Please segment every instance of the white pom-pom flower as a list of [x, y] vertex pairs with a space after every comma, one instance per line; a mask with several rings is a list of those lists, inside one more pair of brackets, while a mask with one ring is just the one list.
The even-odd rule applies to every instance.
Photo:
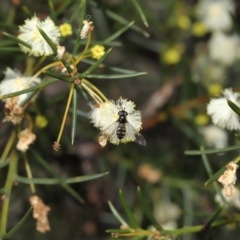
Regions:
[[[30, 76], [24, 76], [20, 73], [16, 71], [14, 71], [10, 68], [7, 68], [5, 72], [5, 77], [0, 84], [0, 96], [1, 96], [19, 91], [29, 88], [36, 85], [36, 84], [40, 83], [41, 79], [39, 78], [32, 79], [32, 77]], [[30, 95], [32, 93], [26, 93], [18, 96], [18, 100], [17, 104], [20, 106]], [[3, 99], [3, 101], [6, 101], [8, 99]]]
[[41, 21], [35, 16], [34, 16], [30, 19], [25, 20], [25, 24], [24, 25], [19, 27], [20, 29], [20, 33], [18, 37], [18, 38], [27, 43], [31, 46], [31, 49], [27, 47], [20, 44], [20, 47], [23, 52], [35, 56], [46, 56], [50, 55], [54, 53], [52, 49], [46, 41], [42, 36], [39, 31], [38, 28], [42, 29], [51, 40], [54, 44], [58, 45], [60, 36], [60, 32], [59, 29], [49, 17], [44, 20], [45, 21]]
[[229, 106], [227, 102], [227, 98], [231, 101], [239, 107], [240, 107], [240, 103], [238, 99], [240, 97], [240, 93], [235, 93], [230, 89], [225, 89], [223, 92], [224, 97], [217, 98], [211, 99], [207, 107], [207, 114], [210, 115], [214, 124], [222, 128], [225, 128], [231, 130], [240, 130], [240, 126], [239, 117]]
[[206, 142], [209, 147], [213, 147], [217, 149], [219, 148], [223, 148], [227, 146], [228, 137], [226, 131], [214, 125], [209, 125], [211, 126], [206, 126], [201, 128], [201, 130], [200, 130]]
[[[222, 206], [224, 206], [226, 202], [231, 206], [233, 206], [239, 209], [240, 209], [240, 190], [234, 186], [233, 188], [232, 195], [230, 196], [226, 196], [224, 192], [226, 190], [222, 189], [221, 192], [222, 194], [222, 198], [218, 192], [215, 197], [215, 201], [221, 205]], [[224, 201], [223, 199], [224, 197]]]
[[232, 26], [232, 20], [231, 15], [233, 12], [235, 7], [233, 3], [233, 1], [229, 0], [200, 0], [198, 5], [197, 6], [197, 14], [198, 16], [204, 24], [209, 31], [224, 31], [229, 30]]
[[101, 131], [99, 139], [99, 143], [104, 147], [108, 141], [112, 143], [117, 145], [121, 143], [133, 142], [134, 141], [142, 145], [146, 145], [145, 139], [143, 137], [139, 132], [142, 124], [141, 115], [140, 111], [135, 111], [135, 104], [131, 101], [124, 99], [120, 98], [116, 103], [113, 101], [109, 101], [101, 103], [95, 104], [97, 105], [92, 106], [92, 110], [89, 115], [90, 118], [95, 127], [99, 128]]
[[233, 64], [239, 57], [239, 52], [235, 50], [239, 49], [240, 44], [240, 40], [239, 36], [235, 35], [227, 35], [221, 32], [217, 32], [212, 35], [212, 36], [209, 42], [208, 46], [210, 58], [213, 60], [223, 64], [227, 66]]

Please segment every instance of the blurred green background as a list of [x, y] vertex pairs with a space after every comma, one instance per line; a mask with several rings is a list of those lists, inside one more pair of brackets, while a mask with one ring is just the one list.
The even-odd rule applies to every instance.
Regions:
[[[147, 146], [143, 147], [134, 143], [122, 144], [118, 146], [108, 144], [102, 149], [96, 140], [100, 131], [92, 126], [87, 117], [90, 107], [81, 95], [78, 99], [78, 107], [79, 111], [75, 144], [71, 145], [71, 113], [69, 113], [59, 152], [53, 152], [52, 146], [57, 137], [68, 95], [69, 88], [65, 83], [60, 81], [43, 89], [38, 97], [36, 104], [28, 110], [33, 117], [39, 112], [48, 119], [48, 125], [44, 129], [34, 128], [37, 138], [33, 147], [62, 178], [108, 172], [107, 176], [87, 182], [71, 185], [86, 202], [81, 204], [59, 186], [36, 185], [37, 193], [51, 209], [49, 216], [51, 231], [45, 234], [38, 233], [35, 229], [35, 220], [30, 217], [21, 229], [12, 239], [16, 240], [31, 239], [37, 240], [58, 239], [74, 240], [111, 239], [111, 234], [104, 232], [108, 229], [118, 229], [120, 224], [110, 211], [108, 201], [112, 202], [123, 218], [127, 219], [119, 198], [119, 189], [122, 189], [127, 201], [141, 226], [146, 229], [152, 225], [143, 212], [137, 196], [137, 186], [140, 186], [153, 213], [159, 223], [170, 228], [176, 228], [204, 224], [219, 207], [214, 198], [216, 194], [212, 185], [203, 188], [204, 183], [209, 177], [200, 156], [190, 156], [183, 153], [187, 150], [199, 150], [200, 146], [211, 148], [217, 146], [202, 133], [204, 128], [211, 125], [211, 120], [206, 114], [206, 105], [210, 98], [220, 94], [222, 89], [231, 87], [239, 90], [239, 45], [235, 49], [235, 56], [232, 61], [227, 63], [216, 58], [210, 47], [215, 32], [204, 23], [204, 17], [197, 12], [201, 1], [161, 0], [138, 1], [148, 22], [148, 27], [145, 26], [133, 2], [129, 0], [109, 0], [89, 1], [87, 3], [86, 15], [90, 15], [94, 24], [91, 45], [101, 42], [125, 25], [121, 21], [135, 21], [133, 27], [105, 46], [106, 50], [113, 46], [112, 52], [104, 62], [106, 66], [95, 70], [94, 74], [110, 74], [113, 67], [148, 73], [139, 77], [119, 79], [88, 79], [95, 85], [110, 99], [117, 100], [120, 96], [135, 102], [138, 109], [142, 111], [143, 127], [141, 133], [147, 141]], [[10, 42], [1, 32], [7, 32], [17, 36], [19, 26], [34, 13], [42, 20], [51, 14], [48, 1], [14, 0], [0, 0], [0, 78], [4, 79], [4, 71], [8, 67], [24, 72], [28, 64], [34, 64], [34, 57], [28, 57], [20, 51], [12, 52], [4, 48], [17, 45]], [[56, 25], [71, 21], [73, 35], [62, 39], [61, 43], [71, 52], [77, 35], [79, 31], [77, 7], [81, 1], [67, 1], [53, 0], [52, 4], [56, 10], [62, 9], [56, 18]], [[17, 223], [29, 207], [30, 188], [26, 185], [20, 184], [13, 187], [8, 224], [9, 230]], [[233, 224], [218, 228], [178, 237], [183, 240], [232, 239], [238, 239], [240, 235], [239, 226]], [[229, 13], [231, 24], [230, 29], [220, 30], [227, 36], [236, 35], [239, 42], [240, 2], [226, 0], [227, 4], [231, 4], [235, 7]], [[221, 154], [209, 155], [209, 161], [214, 173], [234, 158], [239, 151], [237, 150]], [[3, 151], [12, 126], [8, 123], [0, 122], [0, 149]], [[50, 177], [30, 153], [29, 159], [34, 177]], [[237, 142], [232, 132], [225, 132], [228, 140], [220, 146], [233, 145]], [[0, 173], [0, 186], [4, 185], [7, 169], [3, 168]], [[81, 73], [89, 67], [88, 62], [79, 64], [78, 71]], [[224, 51], [225, 55], [230, 54], [231, 50], [219, 44], [219, 51]], [[20, 161], [18, 175], [25, 175], [24, 165]], [[2, 102], [0, 106], [2, 119], [4, 106]], [[239, 214], [239, 209], [234, 208], [234, 213]]]

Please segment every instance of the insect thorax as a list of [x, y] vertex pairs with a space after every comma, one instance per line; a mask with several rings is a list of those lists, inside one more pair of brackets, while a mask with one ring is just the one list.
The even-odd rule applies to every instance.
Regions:
[[127, 122], [126, 116], [129, 114], [124, 110], [122, 110], [118, 112], [119, 117], [117, 121], [120, 123], [124, 123], [123, 124]]

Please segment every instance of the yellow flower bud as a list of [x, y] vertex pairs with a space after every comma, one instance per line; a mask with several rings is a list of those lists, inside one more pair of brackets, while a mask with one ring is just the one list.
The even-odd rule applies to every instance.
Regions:
[[180, 29], [185, 30], [186, 30], [190, 27], [191, 23], [190, 18], [188, 16], [184, 15], [180, 16], [177, 20], [177, 25]]
[[201, 126], [205, 125], [209, 122], [209, 118], [208, 115], [204, 114], [205, 113], [201, 113], [197, 115], [194, 120], [196, 124]]
[[95, 59], [99, 60], [105, 53], [105, 49], [104, 46], [99, 45], [95, 45], [91, 50], [92, 58]]
[[197, 37], [201, 37], [205, 35], [207, 32], [207, 30], [205, 26], [202, 22], [198, 21], [199, 22], [195, 22], [192, 27], [192, 31], [193, 35]]
[[45, 128], [47, 126], [48, 122], [48, 121], [45, 117], [41, 115], [37, 115], [35, 119], [35, 123], [38, 128]]
[[208, 91], [210, 95], [211, 96], [215, 96], [221, 94], [221, 93], [223, 89], [221, 84], [217, 83], [211, 83], [208, 87]]
[[72, 33], [72, 26], [70, 24], [66, 23], [65, 23], [59, 26], [59, 28], [60, 32], [62, 37], [64, 37], [72, 35], [73, 31]]
[[163, 61], [168, 64], [175, 64], [179, 62], [181, 58], [181, 53], [180, 49], [179, 49], [175, 47], [173, 48], [171, 48], [165, 51], [165, 53], [163, 55]]

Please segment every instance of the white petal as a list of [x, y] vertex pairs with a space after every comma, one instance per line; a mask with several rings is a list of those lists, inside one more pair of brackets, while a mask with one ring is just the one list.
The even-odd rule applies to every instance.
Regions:
[[238, 98], [240, 95], [239, 93], [233, 93], [231, 89], [225, 89], [223, 93], [225, 97], [212, 99], [210, 102], [207, 107], [207, 112], [211, 117], [214, 124], [220, 127], [225, 128], [231, 130], [240, 130], [240, 126], [239, 117], [228, 105], [227, 103], [227, 99], [231, 100], [235, 104], [240, 107], [240, 103], [238, 102]]
[[19, 27], [20, 31], [18, 38], [32, 46], [32, 49], [26, 47], [20, 44], [20, 47], [22, 51], [29, 54], [29, 55], [40, 56], [45, 56], [53, 54], [53, 50], [42, 36], [39, 31], [38, 28], [42, 29], [51, 40], [54, 44], [58, 45], [60, 36], [60, 32], [59, 29], [49, 17], [43, 21], [42, 22], [35, 16], [34, 16], [30, 19], [26, 20], [24, 25]]

